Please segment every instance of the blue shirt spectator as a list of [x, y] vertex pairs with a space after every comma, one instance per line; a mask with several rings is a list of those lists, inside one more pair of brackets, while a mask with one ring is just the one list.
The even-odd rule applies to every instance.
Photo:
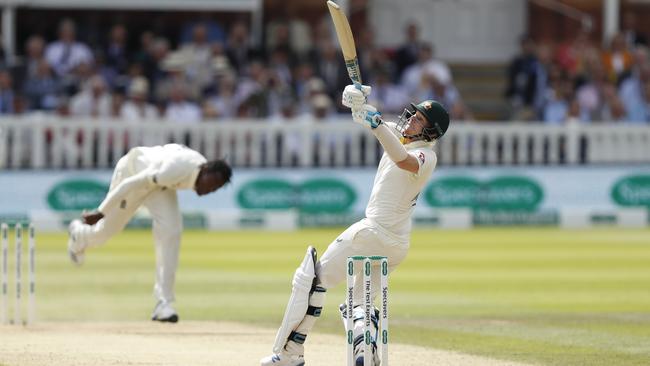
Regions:
[[53, 110], [57, 108], [60, 99], [59, 95], [62, 91], [61, 84], [54, 76], [47, 62], [42, 60], [38, 65], [35, 75], [29, 77], [24, 81], [23, 88], [23, 92], [27, 102], [27, 106], [29, 110]]
[[624, 104], [627, 115], [626, 120], [632, 122], [644, 122], [648, 120], [646, 92], [644, 86], [650, 82], [650, 65], [646, 64], [639, 68], [639, 74], [632, 76], [624, 80], [620, 87], [619, 92], [620, 97]]

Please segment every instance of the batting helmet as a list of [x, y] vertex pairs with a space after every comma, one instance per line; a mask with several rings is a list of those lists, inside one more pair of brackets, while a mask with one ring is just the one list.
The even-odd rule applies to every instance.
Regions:
[[414, 140], [423, 139], [426, 141], [431, 141], [439, 138], [444, 135], [448, 128], [450, 122], [449, 115], [445, 108], [439, 102], [431, 100], [426, 100], [418, 104], [410, 104], [411, 109], [405, 109], [399, 120], [400, 130], [405, 131], [407, 126], [406, 125], [410, 117], [418, 111], [422, 113], [429, 125], [423, 127], [422, 131], [420, 134], [412, 136], [403, 136]]

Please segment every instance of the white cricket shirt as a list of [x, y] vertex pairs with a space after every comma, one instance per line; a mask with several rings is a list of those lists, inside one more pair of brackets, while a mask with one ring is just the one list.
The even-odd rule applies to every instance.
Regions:
[[384, 152], [379, 164], [370, 198], [366, 210], [366, 217], [379, 225], [396, 239], [404, 243], [408, 243], [412, 224], [411, 219], [412, 212], [414, 211], [417, 199], [435, 168], [437, 161], [432, 142], [416, 141], [405, 145], [407, 152], [415, 157], [420, 165], [417, 174], [399, 168]]
[[129, 193], [141, 190], [143, 195], [154, 189], [194, 189], [201, 165], [207, 162], [206, 158], [198, 152], [178, 144], [168, 144], [163, 146], [145, 147], [137, 147], [130, 150], [127, 156], [126, 178], [121, 181], [115, 188], [110, 191], [98, 209], [100, 212], [104, 212], [122, 202]]
[[198, 152], [180, 144], [168, 144], [163, 146], [143, 147], [136, 147], [128, 154], [134, 154], [130, 158], [130, 163], [131, 175], [147, 170], [151, 173], [148, 176], [149, 182], [161, 187], [172, 189], [194, 189], [196, 181], [201, 165], [207, 162], [206, 158]]

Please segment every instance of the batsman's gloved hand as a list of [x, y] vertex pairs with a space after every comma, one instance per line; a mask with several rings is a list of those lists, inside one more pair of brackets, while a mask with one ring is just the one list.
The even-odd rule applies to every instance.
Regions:
[[89, 225], [93, 225], [95, 224], [104, 217], [103, 213], [102, 213], [98, 211], [92, 211], [90, 212], [83, 212], [82, 215], [83, 223]]
[[361, 109], [363, 105], [367, 102], [367, 98], [371, 92], [371, 87], [366, 85], [355, 84], [357, 85], [350, 85], [346, 86], [343, 92], [342, 97], [342, 104], [348, 108], [357, 109]]
[[366, 127], [373, 129], [377, 128], [383, 122], [381, 118], [381, 114], [374, 106], [367, 104], [363, 104], [360, 109], [354, 108], [352, 110], [352, 114], [354, 122], [361, 124]]

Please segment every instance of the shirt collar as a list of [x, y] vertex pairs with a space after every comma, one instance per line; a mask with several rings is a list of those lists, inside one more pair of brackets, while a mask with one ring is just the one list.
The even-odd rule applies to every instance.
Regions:
[[436, 141], [431, 141], [418, 140], [414, 141], [404, 145], [407, 150], [415, 149], [425, 147], [433, 149], [435, 145]]

